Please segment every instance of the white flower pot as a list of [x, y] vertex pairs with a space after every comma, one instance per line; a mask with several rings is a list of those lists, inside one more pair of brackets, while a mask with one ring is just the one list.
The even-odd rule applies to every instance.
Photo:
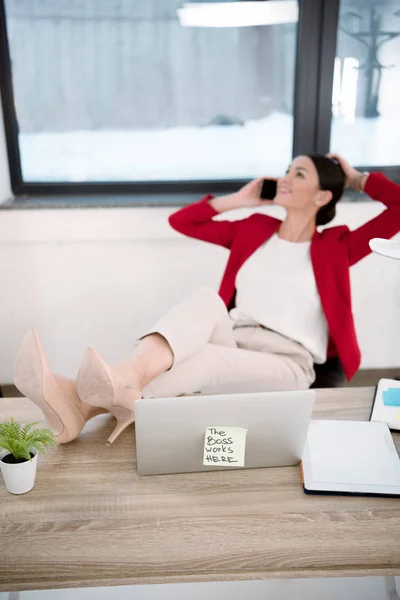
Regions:
[[20, 463], [14, 464], [5, 463], [3, 459], [10, 453], [7, 453], [0, 458], [0, 468], [7, 490], [13, 494], [23, 494], [30, 491], [34, 486], [36, 474], [37, 462], [37, 451], [30, 450], [34, 456], [31, 460]]

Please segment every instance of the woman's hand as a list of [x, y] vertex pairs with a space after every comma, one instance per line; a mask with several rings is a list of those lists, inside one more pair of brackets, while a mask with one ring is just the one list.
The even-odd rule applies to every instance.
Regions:
[[345, 183], [346, 187], [350, 187], [358, 191], [362, 191], [366, 180], [368, 175], [357, 170], [350, 165], [340, 154], [330, 153], [325, 156], [331, 159], [336, 160], [340, 165], [345, 175]]
[[273, 203], [273, 200], [265, 200], [260, 197], [263, 180], [265, 178], [258, 178], [244, 185], [239, 191], [229, 195], [215, 198], [209, 201], [209, 203], [216, 211], [220, 213], [236, 209], [263, 206]]
[[247, 207], [264, 206], [267, 204], [271, 204], [274, 200], [261, 199], [261, 191], [264, 178], [262, 177], [251, 181], [243, 186], [237, 193], [237, 200], [240, 207]]

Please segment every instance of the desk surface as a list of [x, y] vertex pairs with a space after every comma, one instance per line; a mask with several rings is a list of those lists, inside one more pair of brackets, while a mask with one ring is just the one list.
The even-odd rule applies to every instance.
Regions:
[[[128, 428], [111, 448], [105, 447], [105, 441], [115, 423], [110, 415], [102, 415], [89, 422], [78, 440], [55, 449], [48, 463], [39, 464], [35, 488], [28, 494], [20, 497], [8, 494], [0, 480], [0, 591], [131, 584], [237, 580], [273, 578], [400, 574], [400, 500], [391, 498], [310, 496], [303, 494], [298, 467], [145, 477], [140, 477], [135, 470], [135, 450], [133, 428]], [[313, 417], [368, 420], [373, 394], [373, 388], [345, 388], [332, 390], [319, 390]], [[24, 422], [41, 419], [41, 412], [27, 399], [0, 399], [0, 420], [13, 416]], [[395, 434], [395, 442], [400, 449], [400, 435]]]

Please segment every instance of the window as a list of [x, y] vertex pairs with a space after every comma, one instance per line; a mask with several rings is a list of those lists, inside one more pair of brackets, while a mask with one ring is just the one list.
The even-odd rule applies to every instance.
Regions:
[[400, 161], [400, 105], [399, 100], [400, 78], [400, 6], [398, 2], [390, 1], [366, 0], [362, 2], [355, 0], [346, 1], [342, 0], [339, 19], [337, 45], [333, 82], [331, 144], [331, 150], [344, 154], [352, 163], [369, 167], [398, 165]]
[[395, 0], [203, 0], [193, 2], [182, 0], [0, 0], [0, 81], [13, 192], [19, 194], [98, 193], [128, 191], [137, 203], [182, 203], [207, 192], [222, 193], [236, 190], [241, 183], [259, 175], [280, 176], [294, 154], [338, 151], [355, 166], [382, 170], [393, 179], [400, 182], [400, 113], [398, 97], [400, 86], [400, 7]]
[[[262, 173], [281, 174], [292, 157], [293, 114], [298, 2], [228, 2], [216, 28], [208, 11], [212, 3], [201, 5], [200, 23], [181, 24], [178, 12], [184, 3], [180, 0], [102, 0], [6, 0], [5, 5], [18, 131], [22, 178], [24, 182], [171, 181], [250, 179]], [[224, 20], [236, 17], [231, 9], [258, 4], [258, 25], [224, 26]], [[188, 11], [186, 20], [194, 19]]]

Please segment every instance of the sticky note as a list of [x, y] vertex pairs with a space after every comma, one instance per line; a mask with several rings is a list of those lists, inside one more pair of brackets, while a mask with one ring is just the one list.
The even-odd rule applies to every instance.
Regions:
[[400, 408], [400, 388], [389, 388], [383, 392], [382, 396], [384, 405], [387, 406], [399, 406]]
[[247, 429], [238, 427], [211, 426], [206, 428], [204, 446], [203, 465], [209, 466], [244, 467], [246, 439]]

